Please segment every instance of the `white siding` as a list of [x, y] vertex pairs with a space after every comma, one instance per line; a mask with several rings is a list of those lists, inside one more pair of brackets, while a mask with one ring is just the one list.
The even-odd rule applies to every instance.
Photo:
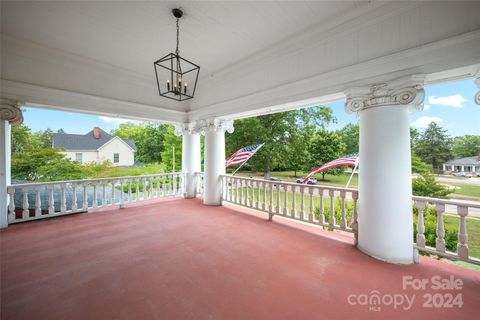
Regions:
[[[98, 157], [99, 161], [109, 160], [112, 164], [120, 166], [130, 166], [134, 164], [134, 153], [131, 149], [126, 143], [115, 137], [106, 144], [99, 149], [98, 153]], [[119, 153], [119, 163], [113, 163], [114, 153]]]
[[80, 150], [76, 151], [69, 151], [61, 152], [61, 153], [66, 155], [66, 157], [70, 159], [75, 161], [76, 159], [76, 153], [82, 153], [82, 163], [85, 163], [94, 162], [98, 160], [98, 152], [96, 151], [83, 151]]
[[[86, 151], [76, 150], [61, 152], [61, 153], [66, 155], [66, 157], [72, 160], [76, 161], [76, 153], [82, 153], [82, 163], [99, 162], [110, 161], [113, 165], [122, 166], [130, 166], [134, 164], [134, 153], [130, 147], [124, 142], [115, 136], [114, 138], [104, 145], [98, 150], [92, 151]], [[114, 153], [119, 153], [119, 163], [114, 163]]]

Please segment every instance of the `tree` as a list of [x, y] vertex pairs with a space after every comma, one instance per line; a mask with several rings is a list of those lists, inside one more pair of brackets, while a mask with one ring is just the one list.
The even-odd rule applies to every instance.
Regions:
[[[265, 143], [264, 147], [258, 151], [256, 155], [251, 159], [245, 167], [249, 167], [255, 170], [263, 170], [265, 178], [269, 178], [271, 170], [280, 168], [285, 169], [291, 169], [298, 166], [298, 163], [291, 165], [291, 161], [297, 149], [293, 144], [301, 140], [309, 140], [311, 133], [318, 127], [323, 128], [327, 125], [335, 120], [331, 109], [323, 106], [319, 106], [300, 110], [296, 110], [243, 119], [235, 121], [235, 133], [226, 135], [226, 146], [227, 156], [241, 148], [252, 144], [261, 143]], [[307, 159], [302, 155], [297, 155], [299, 163]]]
[[161, 157], [164, 165], [165, 165], [167, 172], [177, 171], [181, 171], [182, 153], [182, 137], [174, 135], [175, 129], [173, 126], [169, 126], [165, 133], [163, 143], [164, 149], [161, 153]]
[[31, 133], [29, 128], [22, 124], [23, 125], [15, 125], [11, 127], [11, 150], [12, 154], [22, 152], [30, 148], [31, 146]]
[[79, 179], [84, 177], [84, 175], [81, 164], [65, 158], [65, 155], [60, 153], [60, 149], [48, 148], [37, 148], [13, 154], [11, 162], [12, 164], [12, 177], [19, 180], [38, 181], [49, 181], [75, 179]]
[[431, 166], [428, 164], [424, 162], [413, 152], [411, 154], [411, 160], [412, 172], [415, 173], [423, 174], [424, 173], [429, 173], [431, 169]]
[[446, 133], [446, 131], [433, 121], [421, 135], [416, 143], [414, 151], [423, 161], [431, 165], [433, 170], [439, 170], [444, 162], [452, 158], [452, 154], [450, 145], [451, 139]]
[[110, 134], [118, 136], [124, 139], [132, 139], [135, 143], [137, 147], [136, 160], [140, 162], [150, 163], [163, 161], [161, 154], [165, 150], [164, 143], [165, 135], [170, 125], [163, 124], [147, 123], [135, 124], [131, 122], [121, 124], [117, 129], [112, 130]]
[[338, 131], [340, 135], [345, 146], [345, 153], [348, 154], [354, 153], [359, 151], [359, 124], [348, 124]]
[[457, 158], [462, 158], [467, 157], [476, 156], [480, 154], [480, 136], [476, 135], [465, 135], [459, 136], [454, 138], [452, 142], [452, 149], [453, 155]]
[[[331, 132], [324, 130], [319, 130], [314, 136], [310, 145], [309, 152], [311, 156], [309, 164], [309, 168], [312, 169], [321, 165], [327, 162], [331, 161], [340, 157], [345, 153], [345, 145], [342, 140], [341, 135], [335, 132]], [[325, 180], [325, 175], [328, 173], [335, 174], [342, 170], [340, 169], [332, 169], [325, 171], [321, 172], [322, 176], [322, 180]]]

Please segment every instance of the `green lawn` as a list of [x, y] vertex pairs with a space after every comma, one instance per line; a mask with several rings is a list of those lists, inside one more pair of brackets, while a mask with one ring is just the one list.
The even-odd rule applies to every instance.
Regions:
[[[477, 257], [475, 258], [480, 258], [480, 219], [476, 218], [467, 218], [467, 226], [468, 240], [469, 252], [470, 256]], [[445, 215], [444, 224], [446, 229], [454, 230], [458, 232], [459, 217], [451, 215]]]
[[466, 196], [471, 198], [480, 200], [480, 186], [472, 185], [461, 183], [448, 183], [448, 185], [457, 187], [456, 188], [454, 192], [448, 196], [455, 199], [455, 195], [459, 195]]
[[[330, 185], [334, 186], [345, 187], [351, 174], [341, 174], [336, 176], [332, 175], [326, 175], [324, 180], [320, 180], [321, 175], [316, 175], [317, 179], [319, 179], [317, 184], [322, 185]], [[279, 172], [272, 172], [271, 176], [275, 177], [287, 182], [295, 182], [296, 179], [307, 176], [309, 174], [306, 172], [302, 172], [298, 171], [296, 178], [293, 171], [283, 171]], [[254, 173], [248, 172], [239, 172], [238, 175], [245, 176], [253, 176], [258, 178], [263, 178], [263, 173], [259, 172]], [[352, 179], [350, 187], [358, 187], [358, 176], [359, 175], [355, 174]]]

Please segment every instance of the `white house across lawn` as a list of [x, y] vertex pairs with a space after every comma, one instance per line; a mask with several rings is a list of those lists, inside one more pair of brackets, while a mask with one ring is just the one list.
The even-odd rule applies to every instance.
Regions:
[[480, 175], [480, 154], [477, 156], [475, 156], [458, 159], [452, 160], [447, 162], [443, 164], [443, 171], [448, 174], [452, 173], [464, 173], [470, 175], [477, 176], [475, 175]]
[[134, 164], [134, 156], [137, 149], [133, 140], [127, 139], [123, 139], [117, 136], [112, 136], [98, 127], [83, 135], [77, 134], [72, 134], [54, 133], [52, 139], [52, 146], [55, 148], [61, 148], [65, 150], [61, 152], [71, 159], [83, 163], [110, 161], [113, 165], [122, 166], [130, 166]]

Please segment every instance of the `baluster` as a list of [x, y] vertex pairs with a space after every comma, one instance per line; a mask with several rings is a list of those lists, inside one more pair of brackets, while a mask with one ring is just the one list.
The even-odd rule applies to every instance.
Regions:
[[140, 179], [136, 177], [135, 180], [135, 197], [134, 201], [137, 202], [139, 200], [140, 186]]
[[162, 196], [165, 197], [166, 195], [166, 178], [164, 175], [162, 178]]
[[445, 211], [445, 205], [443, 204], [437, 203], [436, 205], [437, 217], [436, 236], [437, 234], [436, 243], [436, 250], [440, 252], [445, 252], [445, 239], [444, 241], [445, 232], [443, 219], [443, 215]]
[[240, 187], [239, 194], [240, 198], [239, 201], [242, 206], [244, 203], [244, 195], [243, 184], [243, 180], [241, 179], [239, 179]]
[[174, 195], [174, 184], [173, 175], [174, 174], [170, 175], [170, 182], [169, 186], [170, 190], [169, 194], [172, 195]]
[[232, 202], [232, 181], [230, 177], [227, 177], [226, 185], [227, 191], [227, 201]]
[[53, 215], [55, 213], [54, 202], [54, 186], [52, 183], [51, 185], [47, 185], [48, 192], [49, 196], [49, 202], [48, 213], [49, 215]]
[[323, 189], [319, 189], [319, 223], [322, 227], [325, 223], [324, 206], [324, 191]]
[[288, 216], [289, 211], [288, 204], [288, 185], [285, 184], [284, 187], [284, 191], [285, 195], [283, 213], [284, 216]]
[[460, 216], [458, 236], [457, 253], [459, 257], [466, 259], [468, 259], [469, 255], [468, 245], [467, 240], [468, 242], [468, 237], [466, 223], [466, 217], [468, 214], [468, 207], [464, 206], [457, 206], [458, 213]]
[[29, 209], [28, 192], [28, 187], [24, 187], [22, 188], [23, 194], [23, 211], [22, 213], [23, 219], [28, 219], [29, 217]]
[[269, 183], [267, 184], [269, 188], [270, 194], [269, 201], [270, 199], [269, 212], [269, 220], [272, 220], [274, 211], [273, 202], [273, 184]]
[[146, 200], [147, 198], [147, 182], [146, 177], [144, 177], [142, 178], [143, 186], [143, 195], [142, 200]]
[[334, 190], [329, 190], [330, 204], [329, 222], [329, 225], [333, 227], [336, 223], [335, 215], [334, 202]]
[[128, 180], [128, 203], [131, 203], [132, 201], [132, 178], [129, 177]]
[[160, 190], [161, 176], [156, 176], [156, 197], [157, 199], [160, 198], [161, 194], [160, 196]]
[[296, 203], [296, 186], [291, 186], [292, 192], [292, 203], [291, 216], [292, 218], [296, 218], [297, 214]]
[[95, 208], [98, 208], [98, 202], [97, 189], [98, 181], [94, 181], [92, 182], [93, 192], [92, 206], [95, 210]]
[[281, 187], [282, 187], [280, 183], [277, 183], [276, 187], [277, 191], [276, 204], [276, 214], [280, 214], [281, 213], [280, 200]]
[[315, 217], [314, 216], [314, 210], [313, 197], [314, 189], [312, 188], [308, 188], [309, 194], [309, 220], [310, 222], [314, 222]]
[[106, 193], [106, 181], [102, 181], [102, 199], [101, 206], [103, 207], [107, 206]]
[[150, 177], [150, 188], [149, 195], [149, 199], [153, 199], [153, 177]]
[[256, 207], [255, 194], [255, 182], [251, 180], [249, 181], [251, 190], [251, 196], [250, 205], [253, 209], [254, 208]]
[[256, 208], [259, 210], [263, 209], [262, 208], [261, 201], [260, 196], [261, 198], [261, 190], [260, 188], [261, 182], [258, 181], [258, 183], [256, 180], [255, 184], [257, 192], [257, 199]]
[[111, 204], [112, 206], [115, 205], [115, 186], [117, 181], [113, 180], [111, 182], [111, 191], [112, 189], [111, 196]]
[[8, 216], [9, 222], [14, 222], [16, 219], [14, 196], [16, 191], [15, 187], [9, 187], [7, 193], [8, 191], [9, 197], [9, 214]]
[[83, 192], [83, 203], [82, 208], [84, 211], [88, 211], [88, 200], [87, 187], [88, 185], [85, 181], [83, 184], [82, 182]]
[[61, 198], [60, 211], [61, 213], [65, 213], [67, 211], [66, 202], [66, 191], [67, 185], [66, 183], [62, 183], [61, 185], [60, 183], [61, 193]]
[[305, 210], [304, 195], [304, 191], [305, 187], [301, 186], [300, 188], [301, 202], [300, 219], [303, 220], [305, 219]]
[[41, 215], [41, 199], [40, 194], [41, 190], [41, 186], [35, 186], [35, 216], [38, 217]]
[[238, 181], [236, 177], [232, 178], [232, 202], [234, 203], [238, 203]]
[[120, 185], [120, 208], [125, 208], [124, 190], [124, 179], [120, 179], [119, 181]]
[[263, 206], [262, 208], [265, 212], [267, 209], [267, 186], [268, 184], [264, 182], [261, 182], [263, 190]]
[[345, 198], [345, 194], [346, 194], [344, 190], [342, 190], [340, 191], [341, 205], [341, 209], [340, 226], [342, 230], [345, 230], [346, 228], [346, 215]]
[[424, 212], [425, 202], [423, 201], [418, 201], [417, 204], [418, 213], [417, 234], [417, 246], [421, 247], [425, 247], [425, 238], [424, 234], [425, 230], [424, 221]]
[[357, 207], [358, 195], [358, 191], [354, 191], [356, 192], [352, 192], [353, 204], [353, 211], [352, 215], [353, 221], [352, 226], [351, 224], [352, 231], [354, 234], [354, 246], [357, 246], [358, 244], [358, 214]]
[[73, 183], [71, 184], [72, 188], [72, 209], [71, 207], [72, 212], [78, 211], [77, 210], [77, 187], [76, 183]]

